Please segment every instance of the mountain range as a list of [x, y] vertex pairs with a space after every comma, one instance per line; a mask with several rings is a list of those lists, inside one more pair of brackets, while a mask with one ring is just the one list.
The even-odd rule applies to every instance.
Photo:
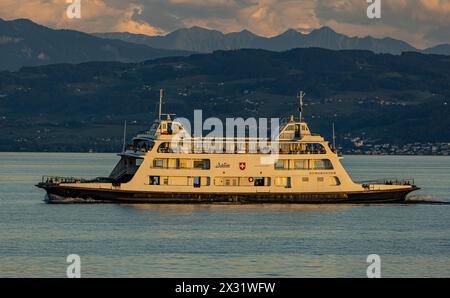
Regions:
[[371, 37], [350, 37], [336, 32], [328, 27], [323, 27], [306, 34], [291, 29], [276, 37], [264, 37], [256, 35], [247, 30], [239, 32], [225, 34], [215, 30], [210, 30], [198, 27], [186, 28], [177, 30], [164, 36], [150, 36], [127, 33], [95, 33], [89, 34], [73, 30], [54, 30], [25, 19], [6, 21], [0, 18], [0, 70], [17, 70], [24, 66], [35, 66], [60, 63], [79, 63], [91, 61], [103, 61], [136, 62], [164, 57], [189, 55], [195, 52], [202, 53], [208, 53], [218, 50], [231, 50], [247, 48], [260, 49], [275, 51], [284, 51], [295, 48], [302, 48], [315, 47], [336, 50], [368, 50], [377, 53], [401, 54], [403, 52], [420, 52], [426, 54], [450, 55], [450, 44], [439, 45], [423, 50], [418, 49], [405, 42], [389, 38], [380, 39]]
[[219, 50], [230, 50], [246, 48], [264, 49], [275, 51], [283, 51], [295, 48], [301, 48], [316, 47], [334, 50], [368, 50], [377, 53], [387, 53], [396, 55], [409, 51], [430, 54], [435, 54], [450, 55], [450, 45], [440, 45], [423, 50], [418, 49], [403, 41], [390, 38], [356, 37], [350, 37], [336, 32], [332, 29], [328, 27], [323, 27], [319, 29], [313, 30], [308, 34], [304, 34], [295, 30], [291, 29], [278, 36], [272, 37], [264, 37], [256, 35], [247, 30], [239, 32], [225, 34], [215, 30], [210, 30], [199, 27], [193, 27], [188, 29], [180, 29], [168, 34], [164, 36], [149, 36], [137, 34], [123, 33], [94, 33], [93, 35], [104, 38], [111, 39], [117, 39], [138, 44], [144, 44], [151, 47], [166, 49], [192, 51], [196, 52], [207, 53]]
[[37, 24], [27, 19], [19, 19], [11, 21], [0, 20], [0, 70], [16, 70], [24, 66], [34, 66], [59, 63], [80, 63], [90, 61], [110, 61], [135, 62], [169, 56], [187, 55], [191, 53], [182, 51], [162, 49], [155, 49], [147, 46], [134, 43], [129, 43], [119, 40], [114, 40], [99, 38], [82, 32], [71, 30], [54, 30]]

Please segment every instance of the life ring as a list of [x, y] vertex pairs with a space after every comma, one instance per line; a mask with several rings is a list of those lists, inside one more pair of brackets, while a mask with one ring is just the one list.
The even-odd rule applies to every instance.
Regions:
[[255, 178], [251, 177], [247, 180], [250, 182], [254, 182], [254, 179]]

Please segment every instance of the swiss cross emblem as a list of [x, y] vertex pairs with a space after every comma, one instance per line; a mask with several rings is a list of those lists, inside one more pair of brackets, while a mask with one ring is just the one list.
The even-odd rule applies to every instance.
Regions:
[[240, 170], [244, 171], [246, 168], [246, 163], [244, 162], [240, 162], [239, 165]]

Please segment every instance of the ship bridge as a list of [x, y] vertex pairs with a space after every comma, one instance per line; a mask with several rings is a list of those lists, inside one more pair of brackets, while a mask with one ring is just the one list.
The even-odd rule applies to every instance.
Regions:
[[281, 128], [280, 133], [278, 137], [280, 141], [308, 141], [321, 142], [326, 141], [320, 135], [311, 133], [311, 132], [307, 123], [302, 121], [302, 122], [295, 120], [294, 116], [291, 116], [290, 121]]
[[172, 120], [171, 118], [172, 114], [168, 114], [166, 119], [165, 120], [161, 120], [158, 127], [156, 131], [156, 138], [159, 139], [170, 138], [175, 135], [182, 133], [187, 133], [181, 123]]
[[311, 135], [311, 133], [307, 124], [308, 123], [302, 122], [296, 122], [294, 118], [294, 116], [291, 116], [290, 120], [287, 124], [282, 127], [280, 131], [279, 138], [281, 140], [300, 140], [303, 136], [307, 136]]

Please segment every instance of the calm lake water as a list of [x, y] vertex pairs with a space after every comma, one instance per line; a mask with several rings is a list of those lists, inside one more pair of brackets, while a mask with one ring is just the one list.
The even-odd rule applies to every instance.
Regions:
[[[46, 174], [68, 176], [106, 176], [115, 164], [117, 156], [109, 154], [70, 154], [0, 153], [0, 277], [64, 277], [67, 268], [66, 257], [70, 254], [78, 254], [81, 258], [82, 277], [366, 277], [366, 259], [369, 254], [378, 254], [382, 259], [382, 277], [450, 277], [450, 205], [409, 204], [405, 205], [361, 206], [175, 206], [147, 205], [142, 206], [122, 205], [47, 205], [43, 202], [44, 192], [33, 186]], [[376, 178], [414, 178], [422, 189], [410, 199], [450, 202], [450, 157], [371, 157], [349, 156], [344, 159], [345, 165], [355, 180], [368, 180]]]

